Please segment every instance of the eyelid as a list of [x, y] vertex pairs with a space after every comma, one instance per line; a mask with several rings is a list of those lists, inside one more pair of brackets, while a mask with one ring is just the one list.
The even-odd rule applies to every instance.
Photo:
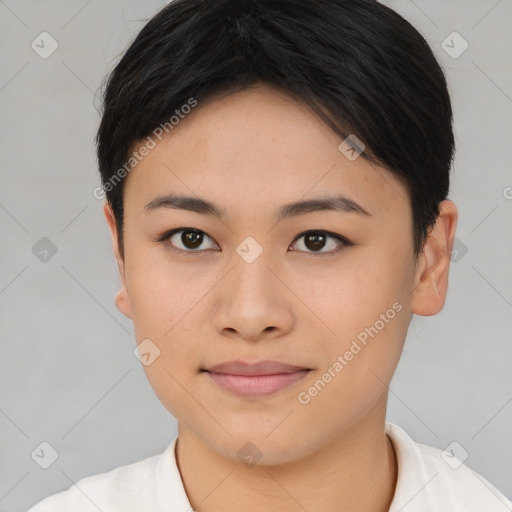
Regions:
[[294, 251], [301, 252], [308, 255], [326, 256], [338, 253], [342, 251], [346, 248], [355, 244], [343, 236], [333, 232], [323, 229], [309, 229], [304, 231], [296, 236], [292, 243], [293, 244], [298, 240], [304, 236], [311, 233], [320, 233], [332, 238], [336, 240], [342, 247], [337, 249], [328, 251]]
[[[178, 233], [187, 231], [191, 232], [195, 232], [204, 235], [211, 240], [214, 239], [205, 232], [201, 230], [196, 228], [186, 227], [182, 227], [166, 231], [162, 236], [158, 238], [157, 242], [163, 243], [168, 242], [171, 237]], [[179, 253], [188, 255], [195, 254], [201, 254], [206, 252], [206, 250], [184, 250], [173, 247], [167, 247], [168, 249]], [[216, 246], [218, 244], [215, 242]]]
[[[337, 249], [329, 251], [319, 252], [321, 251], [298, 251], [294, 249], [294, 251], [304, 253], [310, 255], [327, 255], [337, 253], [346, 248], [355, 244], [343, 236], [333, 232], [323, 229], [309, 229], [300, 233], [293, 239], [292, 244], [293, 244], [302, 237], [311, 233], [321, 233], [336, 240], [342, 246], [341, 249]], [[211, 240], [215, 240], [209, 235], [200, 229], [188, 227], [182, 227], [169, 230], [157, 239], [158, 242], [163, 243], [169, 240], [173, 236], [178, 233], [187, 231], [199, 233], [204, 235]], [[206, 250], [184, 250], [173, 247], [168, 247], [168, 249], [175, 252], [184, 253], [188, 255], [195, 254], [201, 254], [206, 252]]]

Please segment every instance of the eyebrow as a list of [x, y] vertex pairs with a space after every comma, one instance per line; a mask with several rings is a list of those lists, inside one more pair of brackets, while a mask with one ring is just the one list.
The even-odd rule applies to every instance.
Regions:
[[[354, 213], [368, 217], [372, 216], [367, 210], [353, 200], [341, 195], [336, 196], [307, 200], [286, 204], [277, 209], [275, 216], [280, 221], [284, 219], [298, 216], [317, 211], [337, 211], [345, 213]], [[159, 196], [148, 203], [144, 208], [146, 212], [149, 212], [161, 209], [180, 209], [218, 217], [219, 219], [225, 216], [225, 210], [207, 200], [201, 198], [170, 194], [163, 196]]]

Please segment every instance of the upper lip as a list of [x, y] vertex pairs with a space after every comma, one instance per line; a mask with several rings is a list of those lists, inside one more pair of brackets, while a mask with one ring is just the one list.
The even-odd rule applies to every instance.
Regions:
[[235, 375], [247, 375], [251, 376], [280, 374], [287, 373], [292, 373], [298, 371], [310, 370], [308, 368], [296, 366], [272, 360], [266, 360], [252, 363], [240, 360], [234, 360], [215, 365], [205, 370], [211, 373], [219, 373]]

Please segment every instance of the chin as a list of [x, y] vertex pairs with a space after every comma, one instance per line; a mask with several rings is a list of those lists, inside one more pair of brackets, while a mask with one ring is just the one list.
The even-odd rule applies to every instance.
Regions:
[[233, 434], [233, 438], [224, 435], [222, 439], [216, 437], [213, 439], [208, 439], [209, 446], [220, 455], [231, 460], [244, 463], [247, 467], [254, 467], [255, 464], [259, 466], [274, 465], [289, 463], [304, 455], [302, 452], [304, 448], [303, 444], [289, 435], [289, 433], [283, 431], [280, 436], [276, 429], [269, 437], [270, 430], [266, 428], [259, 430], [253, 426], [237, 434]]

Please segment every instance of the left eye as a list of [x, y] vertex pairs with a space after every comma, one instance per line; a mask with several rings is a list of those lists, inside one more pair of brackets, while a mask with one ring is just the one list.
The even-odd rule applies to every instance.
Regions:
[[[308, 231], [299, 235], [298, 235], [294, 241], [304, 238], [303, 245], [314, 253], [330, 253], [338, 251], [353, 244], [339, 234], [323, 231]], [[329, 239], [334, 241], [330, 244], [332, 249], [334, 246], [334, 250], [319, 251], [318, 249], [322, 249], [326, 246]], [[336, 246], [340, 246], [342, 247], [336, 250]]]
[[[166, 244], [170, 250], [190, 254], [197, 252], [205, 252], [199, 249], [205, 239], [214, 240], [202, 231], [191, 228], [180, 228], [165, 233], [158, 241]], [[339, 234], [323, 231], [307, 231], [297, 236], [294, 240], [294, 242], [304, 238], [303, 244], [306, 248], [305, 252], [318, 253], [322, 254], [336, 252], [353, 244]], [[330, 245], [332, 250], [319, 250], [324, 249]], [[182, 248], [176, 246], [177, 242], [181, 244]], [[331, 239], [331, 244], [327, 243]], [[338, 250], [335, 248], [341, 246]]]

